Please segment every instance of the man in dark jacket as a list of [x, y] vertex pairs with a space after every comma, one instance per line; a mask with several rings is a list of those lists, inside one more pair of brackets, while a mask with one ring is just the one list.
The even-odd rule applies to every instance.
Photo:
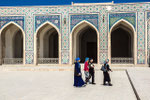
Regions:
[[92, 78], [92, 84], [97, 84], [93, 81], [95, 81], [95, 72], [94, 67], [95, 67], [93, 63], [93, 59], [91, 58], [89, 62], [89, 71], [90, 77], [89, 78], [93, 77]]

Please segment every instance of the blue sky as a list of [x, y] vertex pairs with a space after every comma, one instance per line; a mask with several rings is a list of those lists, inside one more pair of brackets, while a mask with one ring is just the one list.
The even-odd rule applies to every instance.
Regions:
[[[80, 3], [96, 3], [107, 2], [111, 2], [111, 0], [0, 0], [0, 6], [28, 6], [32, 5], [30, 6], [43, 5], [71, 5], [71, 2]], [[114, 0], [115, 3], [121, 3], [136, 2], [150, 2], [150, 0]]]

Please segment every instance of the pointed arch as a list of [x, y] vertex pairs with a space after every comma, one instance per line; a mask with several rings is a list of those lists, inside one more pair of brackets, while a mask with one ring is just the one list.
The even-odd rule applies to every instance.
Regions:
[[[15, 22], [13, 21], [11, 21], [9, 22], [3, 26], [0, 30], [0, 36], [2, 39], [2, 34], [5, 29], [11, 25], [13, 25], [18, 28], [21, 32], [21, 34], [23, 38], [23, 66], [25, 63], [25, 33], [22, 27]], [[2, 45], [2, 40], [0, 40], [1, 42]], [[1, 58], [2, 60], [2, 56], [1, 54]], [[12, 38], [13, 38], [13, 37], [12, 36]], [[2, 50], [1, 51], [2, 53]]]
[[112, 49], [111, 42], [112, 42], [111, 39], [112, 37], [111, 36], [113, 31], [118, 30], [116, 29], [120, 28], [126, 31], [131, 35], [132, 35], [133, 46], [132, 47], [133, 51], [132, 49], [133, 55], [134, 64], [136, 64], [136, 53], [137, 53], [136, 49], [137, 51], [136, 47], [137, 49], [136, 44], [137, 44], [136, 37], [137, 37], [135, 28], [134, 27], [131, 23], [124, 19], [120, 19], [122, 20], [117, 21], [110, 29], [108, 37], [108, 47], [109, 55], [108, 53], [110, 61], [111, 59], [111, 47]]
[[22, 32], [23, 37], [25, 37], [25, 33], [22, 27], [16, 23], [12, 21], [9, 22], [3, 26], [0, 30], [0, 36], [2, 32], [6, 27], [7, 27], [12, 24], [18, 27]]
[[47, 24], [53, 27], [57, 30], [58, 34], [60, 34], [60, 32], [57, 26], [52, 23], [48, 21], [47, 21], [42, 24], [37, 28], [35, 33], [37, 34], [40, 29], [45, 25]]
[[37, 47], [38, 49], [37, 45], [38, 46], [37, 40], [39, 31], [40, 30], [45, 26], [48, 25], [55, 29], [58, 35], [58, 42], [59, 40], [58, 45], [59, 46], [58, 49], [59, 47], [58, 52], [59, 64], [61, 64], [61, 34], [57, 26], [52, 23], [48, 21], [45, 22], [38, 27], [35, 32], [34, 37], [35, 37], [34, 40], [34, 45], [35, 43], [34, 47], [34, 49], [35, 47], [34, 52], [36, 52], [35, 57], [34, 55], [35, 61], [34, 60], [36, 66], [38, 64], [38, 60], [37, 57], [38, 59], [37, 51], [38, 53]]
[[81, 31], [87, 27], [87, 26], [91, 28], [96, 31], [97, 43], [97, 64], [99, 64], [99, 44], [98, 46], [99, 42], [99, 32], [97, 28], [91, 23], [88, 21], [84, 20], [80, 22], [73, 27], [70, 34], [70, 42], [71, 40], [70, 45], [70, 52], [71, 50], [70, 55], [71, 55], [70, 58], [70, 64], [73, 64], [74, 62], [74, 58], [76, 54], [75, 55], [74, 48], [74, 39], [76, 39], [79, 34], [80, 32], [81, 34], [80, 30]]
[[[72, 28], [71, 35], [74, 31], [74, 30], [80, 26], [83, 26], [81, 25], [86, 24], [90, 26], [96, 30], [98, 32], [100, 32], [98, 30], [93, 24], [86, 20], [82, 20], [84, 21], [81, 21]], [[97, 34], [98, 34], [99, 33], [97, 33]]]
[[120, 24], [122, 24], [128, 27], [134, 31], [134, 34], [136, 32], [134, 27], [131, 23], [124, 19], [121, 19], [119, 20], [111, 26], [110, 31], [111, 34], [113, 28]]

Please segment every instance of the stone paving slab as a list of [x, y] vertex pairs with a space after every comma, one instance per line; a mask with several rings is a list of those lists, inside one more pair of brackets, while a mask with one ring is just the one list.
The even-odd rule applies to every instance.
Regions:
[[56, 66], [34, 66], [30, 67], [18, 66], [1, 66], [0, 69], [0, 71], [8, 71], [6, 72], [11, 71], [73, 71], [74, 69], [74, 67], [70, 66], [62, 66], [64, 67]]
[[[1, 66], [0, 69], [0, 71], [73, 71], [74, 69], [74, 65], [70, 66], [62, 66], [64, 67], [60, 66], [31, 66], [33, 67], [29, 66], [30, 67], [26, 66], [28, 67], [20, 66], [8, 66], [4, 65], [6, 66]], [[121, 71], [122, 70], [123, 71], [129, 68], [130, 67], [112, 67], [112, 69], [116, 71], [117, 70]], [[94, 68], [96, 69], [94, 70], [99, 71], [100, 70], [100, 66], [98, 66]], [[83, 64], [81, 68], [82, 68], [83, 71]]]
[[0, 81], [1, 79], [0, 86], [0, 100], [136, 100], [135, 94], [134, 93], [132, 89], [126, 74], [125, 71], [114, 71], [111, 74], [113, 86], [111, 87], [102, 85], [103, 77], [103, 75], [101, 71], [96, 71], [96, 85], [93, 85], [89, 84], [85, 87], [81, 88], [77, 88], [73, 87], [73, 71], [40, 71], [35, 72], [29, 71], [8, 71], [10, 72], [4, 71], [0, 71]]
[[150, 68], [146, 67], [144, 68], [134, 68], [136, 69], [133, 68], [127, 69], [132, 81], [135, 88], [141, 100], [150, 100]]

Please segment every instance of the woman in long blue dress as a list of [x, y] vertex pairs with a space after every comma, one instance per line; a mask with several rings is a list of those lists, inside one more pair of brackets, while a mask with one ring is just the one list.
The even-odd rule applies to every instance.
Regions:
[[81, 68], [80, 63], [80, 58], [76, 58], [75, 66], [74, 71], [74, 86], [76, 87], [80, 87], [85, 86], [85, 83], [82, 78]]

